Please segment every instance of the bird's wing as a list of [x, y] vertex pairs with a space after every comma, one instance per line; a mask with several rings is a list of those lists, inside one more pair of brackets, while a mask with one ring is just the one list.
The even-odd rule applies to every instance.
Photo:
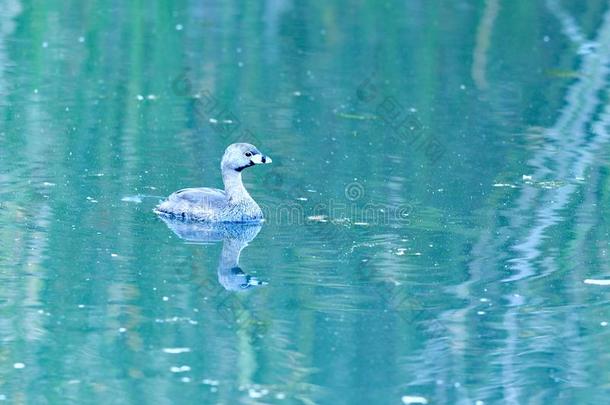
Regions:
[[208, 207], [212, 208], [219, 207], [223, 207], [227, 201], [226, 193], [222, 190], [209, 188], [185, 188], [174, 193], [167, 199], [174, 202], [183, 202], [201, 207]]
[[157, 206], [155, 212], [184, 217], [195, 217], [201, 220], [206, 219], [210, 220], [225, 208], [227, 204], [226, 193], [222, 190], [207, 188], [188, 188], [176, 192], [172, 194], [164, 201]]

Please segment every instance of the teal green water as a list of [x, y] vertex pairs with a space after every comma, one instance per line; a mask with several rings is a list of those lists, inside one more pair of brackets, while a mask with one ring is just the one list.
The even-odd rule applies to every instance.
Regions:
[[[606, 1], [343, 1], [306, 4], [298, 1], [129, 2], [0, 0], [0, 399], [10, 403], [215, 404], [601, 404], [610, 395], [610, 285], [609, 247], [610, 181], [610, 7]], [[219, 235], [162, 221], [151, 211], [160, 198], [186, 186], [222, 186], [218, 166], [225, 147], [235, 141], [253, 142], [275, 162], [243, 172], [248, 188], [268, 217], [261, 229], [234, 229]]]

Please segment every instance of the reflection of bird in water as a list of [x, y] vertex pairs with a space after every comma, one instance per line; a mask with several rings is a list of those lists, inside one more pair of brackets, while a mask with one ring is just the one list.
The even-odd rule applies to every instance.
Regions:
[[258, 234], [261, 228], [261, 224], [219, 223], [215, 224], [196, 222], [187, 222], [160, 217], [173, 232], [182, 239], [191, 242], [199, 243], [224, 242], [218, 266], [218, 281], [226, 290], [239, 291], [266, 284], [249, 275], [245, 274], [239, 265], [239, 260], [241, 252]]

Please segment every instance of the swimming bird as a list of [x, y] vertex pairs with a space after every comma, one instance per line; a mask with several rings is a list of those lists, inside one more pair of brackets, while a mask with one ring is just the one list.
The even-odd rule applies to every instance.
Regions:
[[154, 209], [157, 214], [171, 218], [177, 218], [189, 221], [215, 222], [232, 222], [236, 223], [253, 222], [260, 222], [263, 218], [263, 214], [259, 206], [250, 195], [244, 186], [242, 180], [242, 170], [258, 164], [268, 164], [272, 162], [271, 158], [263, 154], [253, 145], [246, 143], [235, 143], [227, 147], [221, 162], [221, 170], [224, 186], [224, 190], [209, 188], [188, 188], [180, 190], [172, 194]]

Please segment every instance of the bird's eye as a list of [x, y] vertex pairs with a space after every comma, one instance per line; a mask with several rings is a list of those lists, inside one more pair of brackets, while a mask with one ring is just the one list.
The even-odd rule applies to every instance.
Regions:
[[252, 155], [252, 153], [250, 152], [246, 152], [245, 155], [247, 157], [251, 157]]

